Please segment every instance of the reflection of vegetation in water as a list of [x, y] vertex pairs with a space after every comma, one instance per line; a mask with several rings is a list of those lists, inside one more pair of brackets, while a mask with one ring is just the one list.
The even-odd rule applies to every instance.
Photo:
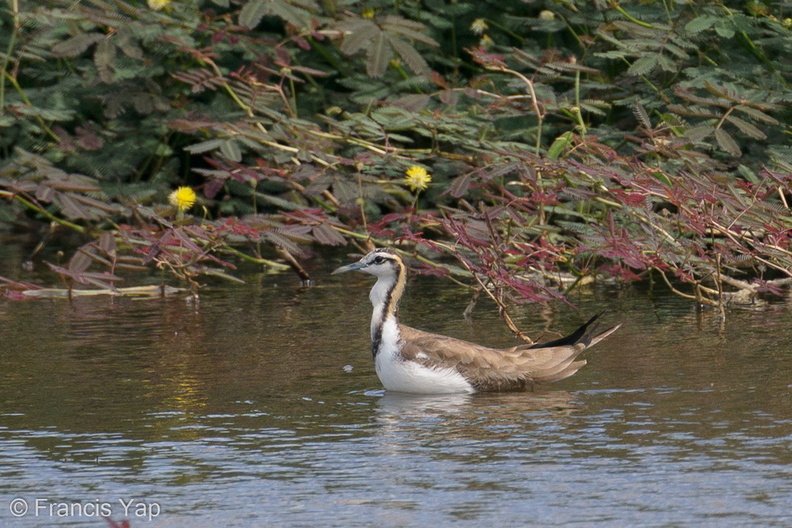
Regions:
[[[524, 3], [437, 2], [424, 6], [359, 4], [340, 11], [330, 4], [299, 0], [164, 3], [55, 1], [44, 3], [9, 2], [0, 39], [0, 207], [0, 225], [45, 232], [42, 248], [65, 229], [81, 234], [84, 242], [65, 263], [50, 264], [70, 292], [79, 287], [119, 292], [120, 272], [156, 268], [198, 290], [202, 275], [238, 279], [234, 262], [249, 261], [276, 271], [292, 268], [309, 281], [302, 261], [306, 245], [395, 245], [415, 257], [419, 271], [447, 277], [490, 297], [502, 308], [519, 302], [564, 299], [571, 290], [601, 276], [623, 281], [647, 279], [699, 303], [720, 306], [778, 292], [790, 282], [789, 188], [792, 175], [787, 100], [790, 78], [786, 65], [792, 23], [783, 5], [643, 4], [569, 2], [538, 6]], [[6, 280], [1, 292], [17, 298], [37, 286]]]

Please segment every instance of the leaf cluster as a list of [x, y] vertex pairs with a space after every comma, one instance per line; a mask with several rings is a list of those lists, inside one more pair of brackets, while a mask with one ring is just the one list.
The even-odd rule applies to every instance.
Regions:
[[[134, 0], [54, 1], [4, 10], [0, 38], [0, 176], [0, 218], [55, 221], [88, 234], [114, 233], [120, 246], [192, 283], [202, 273], [228, 275], [227, 252], [270, 264], [261, 247], [273, 248], [291, 265], [304, 244], [403, 243], [416, 248], [422, 269], [469, 279], [473, 287], [494, 288], [501, 303], [551, 299], [603, 272], [630, 281], [658, 273], [671, 284], [691, 283], [694, 299], [722, 301], [727, 290], [787, 277], [791, 268], [787, 219], [792, 152], [789, 146], [792, 15], [783, 4], [700, 1], [684, 3], [403, 1], [399, 3], [298, 0], [174, 0], [160, 12]], [[189, 185], [199, 190], [201, 218], [180, 224], [163, 203], [175, 185]], [[415, 163], [428, 168], [434, 181], [424, 193], [411, 192], [403, 183], [405, 171]], [[445, 265], [437, 251], [455, 258], [462, 268]]]

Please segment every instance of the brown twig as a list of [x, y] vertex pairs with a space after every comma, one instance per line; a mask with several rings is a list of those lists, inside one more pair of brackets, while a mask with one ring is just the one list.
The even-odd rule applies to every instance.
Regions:
[[509, 315], [505, 303], [488, 288], [481, 280], [477, 273], [472, 270], [464, 260], [459, 260], [462, 264], [473, 277], [479, 285], [482, 291], [484, 292], [495, 302], [499, 309], [499, 313], [504, 321], [512, 332], [527, 343], [532, 345], [534, 341], [527, 336], [519, 330]]
[[297, 274], [303, 282], [303, 283], [307, 284], [311, 282], [311, 278], [310, 275], [294, 257], [286, 250], [281, 246], [276, 246], [275, 248], [278, 255], [282, 257]]

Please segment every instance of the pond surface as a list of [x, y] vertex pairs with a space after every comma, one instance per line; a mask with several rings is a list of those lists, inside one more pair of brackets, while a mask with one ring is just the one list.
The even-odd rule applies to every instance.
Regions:
[[[580, 312], [563, 307], [527, 306], [514, 313], [517, 324], [531, 336], [550, 330], [568, 333], [592, 314], [607, 308], [606, 322], [624, 321], [622, 330], [585, 355], [590, 363], [573, 377], [536, 392], [448, 397], [418, 397], [382, 392], [372, 366], [368, 338], [370, 276], [328, 276], [340, 260], [315, 261], [316, 287], [302, 288], [292, 276], [247, 276], [245, 286], [221, 285], [205, 289], [198, 304], [181, 297], [152, 300], [89, 298], [0, 303], [0, 527], [108, 527], [101, 514], [137, 527], [461, 527], [584, 526], [699, 527], [792, 526], [792, 334], [789, 302], [732, 309], [724, 326], [714, 312], [698, 312], [689, 301], [627, 289], [601, 288], [573, 298]], [[492, 307], [482, 302], [469, 322], [460, 317], [469, 295], [448, 283], [415, 277], [401, 306], [404, 323], [498, 347], [516, 344]]]

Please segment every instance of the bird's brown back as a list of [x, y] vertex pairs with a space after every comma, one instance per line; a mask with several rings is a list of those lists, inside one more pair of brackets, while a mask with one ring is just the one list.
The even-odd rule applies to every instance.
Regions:
[[456, 369], [479, 391], [525, 390], [538, 383], [548, 383], [562, 379], [573, 374], [586, 362], [574, 360], [588, 345], [583, 342], [552, 347], [532, 348], [526, 345], [505, 349], [493, 349], [462, 340], [422, 331], [403, 325], [399, 325], [402, 346], [401, 352], [405, 359], [418, 362], [428, 367]]

